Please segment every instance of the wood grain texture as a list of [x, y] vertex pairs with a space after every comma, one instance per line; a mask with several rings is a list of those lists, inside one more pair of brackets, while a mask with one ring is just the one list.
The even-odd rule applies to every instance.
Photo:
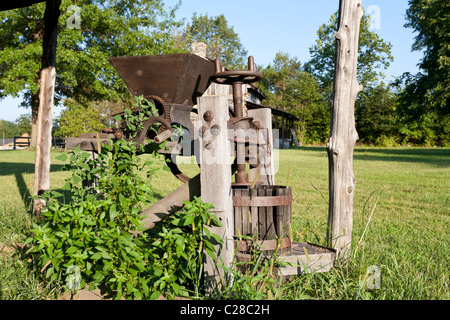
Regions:
[[353, 173], [353, 150], [358, 137], [355, 126], [354, 106], [357, 94], [362, 89], [357, 80], [357, 66], [360, 22], [363, 15], [361, 0], [340, 0], [339, 25], [336, 34], [336, 57], [334, 91], [332, 102], [332, 114], [329, 140], [327, 146], [327, 150], [329, 162], [329, 201], [328, 232], [327, 237], [329, 246], [336, 249], [338, 256], [345, 256], [350, 252], [353, 220], [353, 202], [356, 179]]
[[[217, 265], [220, 264], [230, 268], [232, 263], [234, 254], [234, 223], [231, 188], [231, 154], [227, 128], [228, 114], [228, 99], [226, 96], [213, 95], [209, 96], [203, 96], [198, 99], [198, 108], [202, 126], [206, 128], [205, 132], [200, 138], [200, 166], [201, 198], [203, 202], [211, 203], [215, 206], [211, 211], [222, 222], [222, 227], [209, 227], [210, 232], [218, 235], [224, 244], [216, 244], [217, 256], [217, 262], [213, 261], [207, 254], [204, 268], [205, 282], [205, 286], [212, 290], [216, 284], [225, 277], [225, 270]], [[205, 120], [204, 114], [208, 111], [212, 111], [212, 116], [210, 121]], [[211, 127], [220, 128], [218, 134], [211, 134]]]
[[[60, 13], [59, 5], [60, 7], [61, 0], [48, 0], [46, 3], [46, 8], [44, 16], [45, 25], [44, 29], [43, 46], [42, 66], [40, 82], [39, 103], [37, 126], [35, 174], [34, 195], [39, 195], [44, 191], [50, 189], [50, 153], [52, 142], [52, 127], [54, 98], [56, 75], [56, 60], [57, 30], [58, 20]], [[34, 215], [39, 215], [45, 203], [43, 199], [36, 199], [33, 203], [33, 211]]]

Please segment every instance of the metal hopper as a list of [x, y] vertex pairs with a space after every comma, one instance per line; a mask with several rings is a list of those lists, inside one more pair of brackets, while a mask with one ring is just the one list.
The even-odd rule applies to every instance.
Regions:
[[194, 54], [173, 54], [171, 55], [137, 56], [123, 57], [113, 57], [109, 58], [110, 62], [124, 81], [131, 93], [136, 96], [147, 96], [151, 95], [160, 97], [168, 104], [188, 105], [193, 106], [197, 104], [197, 98], [204, 93], [211, 83], [210, 78], [215, 71], [213, 62]]

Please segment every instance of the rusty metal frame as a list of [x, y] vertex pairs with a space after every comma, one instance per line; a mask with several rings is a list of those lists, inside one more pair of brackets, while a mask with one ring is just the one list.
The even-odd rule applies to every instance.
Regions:
[[201, 96], [207, 89], [211, 82], [210, 78], [214, 73], [214, 63], [211, 61], [198, 56], [194, 54], [188, 53], [184, 54], [155, 55], [147, 56], [110, 57], [109, 61], [125, 83], [132, 95], [138, 96], [142, 95], [144, 96], [151, 95], [160, 97], [168, 104], [174, 104], [194, 106], [197, 102], [197, 98]]

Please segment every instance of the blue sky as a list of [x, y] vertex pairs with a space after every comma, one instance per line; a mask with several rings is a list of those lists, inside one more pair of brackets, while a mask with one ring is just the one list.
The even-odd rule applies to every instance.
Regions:
[[[253, 55], [257, 64], [266, 66], [272, 62], [277, 52], [281, 51], [297, 57], [302, 63], [310, 59], [309, 49], [314, 43], [317, 37], [316, 32], [321, 25], [328, 22], [332, 14], [339, 9], [339, 0], [320, 0], [316, 1], [294, 0], [183, 0], [180, 8], [177, 12], [177, 19], [185, 18], [188, 23], [194, 12], [211, 16], [216, 16], [223, 13], [228, 21], [228, 25], [233, 27], [249, 55]], [[389, 69], [384, 71], [386, 75], [385, 81], [388, 82], [405, 72], [417, 73], [417, 66], [423, 54], [419, 52], [411, 52], [411, 48], [415, 34], [411, 29], [404, 27], [405, 21], [405, 13], [408, 7], [408, 0], [362, 0], [362, 4], [367, 13], [372, 14], [376, 25], [374, 30], [386, 41], [390, 41], [393, 45], [392, 53], [394, 60]], [[21, 114], [30, 113], [30, 109], [18, 107], [21, 101], [7, 98], [0, 102], [0, 119], [15, 121]], [[167, 6], [174, 6], [179, 0], [163, 0]], [[61, 112], [61, 107], [55, 107], [55, 117]]]

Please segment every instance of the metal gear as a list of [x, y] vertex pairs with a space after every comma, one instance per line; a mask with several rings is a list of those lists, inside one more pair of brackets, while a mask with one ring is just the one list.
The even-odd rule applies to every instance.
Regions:
[[[158, 118], [162, 118], [170, 122], [170, 108], [169, 108], [164, 100], [158, 96], [154, 95], [149, 95], [145, 97], [145, 99], [153, 101], [155, 105], [155, 106], [159, 112], [162, 112], [162, 114], [157, 114], [159, 115], [155, 117]], [[166, 126], [162, 125], [158, 130], [158, 133], [160, 133], [167, 129]]]
[[161, 98], [155, 95], [149, 95], [145, 97], [145, 99], [153, 101], [158, 111], [163, 111], [163, 114], [158, 114], [158, 116], [163, 118], [167, 120], [170, 120], [170, 109], [167, 105], [165, 101]]

